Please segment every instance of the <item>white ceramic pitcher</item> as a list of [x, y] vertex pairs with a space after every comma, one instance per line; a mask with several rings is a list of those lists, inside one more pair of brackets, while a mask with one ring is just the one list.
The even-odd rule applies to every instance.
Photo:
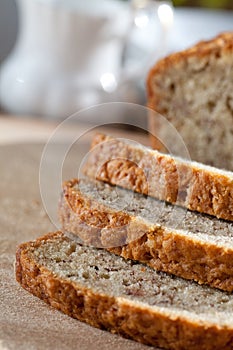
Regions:
[[126, 35], [132, 27], [132, 13], [126, 4], [117, 0], [16, 0], [18, 5], [20, 28], [17, 43], [12, 53], [0, 69], [0, 104], [8, 111], [15, 114], [40, 115], [56, 118], [64, 118], [80, 109], [105, 101], [106, 93], [114, 89], [121, 70], [121, 56]]

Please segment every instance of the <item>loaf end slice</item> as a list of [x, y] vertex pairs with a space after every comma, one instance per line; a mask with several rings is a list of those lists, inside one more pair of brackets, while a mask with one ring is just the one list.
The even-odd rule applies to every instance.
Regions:
[[233, 341], [232, 312], [233, 296], [223, 292], [218, 291], [163, 274], [159, 274], [147, 267], [121, 258], [102, 250], [84, 246], [71, 240], [59, 231], [42, 237], [35, 241], [22, 244], [18, 247], [16, 255], [16, 279], [24, 288], [47, 303], [70, 316], [94, 326], [149, 345], [157, 346], [167, 349], [181, 350], [185, 349], [196, 350], [232, 349]]

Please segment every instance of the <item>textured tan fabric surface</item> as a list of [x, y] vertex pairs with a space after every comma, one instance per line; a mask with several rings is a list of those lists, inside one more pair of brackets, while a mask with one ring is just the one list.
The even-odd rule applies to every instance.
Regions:
[[17, 244], [33, 239], [49, 231], [54, 229], [43, 208], [40, 198], [38, 179], [38, 171], [41, 154], [43, 147], [39, 145], [27, 145], [0, 146], [0, 172], [1, 176], [0, 187], [0, 310], [0, 349], [9, 350], [53, 349], [106, 350], [112, 349], [117, 350], [143, 350], [151, 348], [91, 327], [67, 316], [50, 307], [24, 290], [15, 280], [14, 270], [15, 252]]

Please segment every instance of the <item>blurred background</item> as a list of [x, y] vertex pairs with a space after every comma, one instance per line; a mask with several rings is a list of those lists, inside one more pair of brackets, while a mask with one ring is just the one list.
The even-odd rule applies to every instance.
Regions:
[[160, 58], [172, 52], [184, 49], [200, 40], [209, 39], [223, 31], [233, 30], [233, 0], [175, 0], [171, 1], [147, 0], [24, 0], [0, 0], [0, 110], [2, 114], [7, 115], [42, 117], [51, 120], [62, 120], [81, 109], [101, 103], [119, 101], [146, 104], [145, 80], [151, 66]]
[[[17, 8], [15, 0], [1, 0], [0, 3], [0, 63], [4, 60], [11, 50], [15, 42], [18, 28], [18, 23]], [[212, 9], [224, 9], [233, 10], [233, 0], [172, 0], [175, 7], [187, 6], [192, 7], [198, 7]], [[123, 1], [129, 1], [125, 0]]]
[[220, 9], [222, 8], [229, 9], [233, 9], [233, 2], [230, 0], [189, 0], [175, 0], [173, 1], [175, 6], [194, 6], [199, 7], [216, 8]]

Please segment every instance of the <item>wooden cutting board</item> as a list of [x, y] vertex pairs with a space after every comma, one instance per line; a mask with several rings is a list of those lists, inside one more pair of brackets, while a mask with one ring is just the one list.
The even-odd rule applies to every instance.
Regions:
[[[52, 308], [26, 291], [15, 281], [14, 270], [15, 251], [18, 244], [35, 238], [47, 232], [55, 229], [42, 206], [38, 182], [39, 165], [43, 148], [41, 144], [18, 145], [0, 146], [0, 173], [1, 177], [0, 186], [0, 350], [15, 349], [20, 350], [45, 349], [106, 350], [145, 350], [151, 348], [140, 344], [94, 328], [71, 318]], [[80, 161], [81, 154], [75, 153], [75, 162]], [[88, 144], [83, 144], [82, 152], [88, 150]], [[69, 167], [72, 168], [73, 162], [71, 158]], [[69, 176], [69, 169], [66, 174]]]

